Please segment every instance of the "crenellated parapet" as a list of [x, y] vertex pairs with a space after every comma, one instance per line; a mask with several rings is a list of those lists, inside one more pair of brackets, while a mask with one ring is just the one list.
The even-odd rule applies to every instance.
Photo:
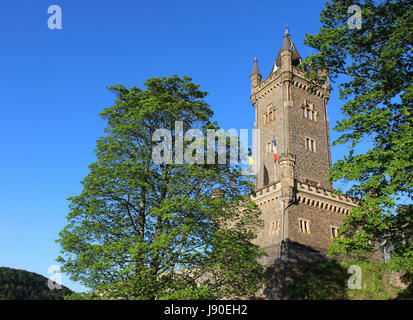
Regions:
[[[281, 69], [279, 69], [261, 82], [256, 86], [252, 87], [252, 91], [251, 100], [259, 101], [269, 95], [273, 94], [282, 84]], [[293, 68], [293, 75], [291, 83], [295, 88], [300, 89], [307, 92], [311, 85], [310, 81], [306, 79], [303, 72], [296, 68]], [[329, 99], [329, 90], [324, 86], [314, 85], [312, 95], [317, 96], [323, 98]]]
[[[358, 207], [357, 199], [344, 195], [338, 195], [331, 191], [304, 183], [299, 182], [296, 184], [295, 199], [297, 204], [301, 203], [319, 209], [323, 209], [328, 211], [340, 213], [344, 215], [348, 215], [353, 207]], [[274, 201], [281, 199], [281, 181], [276, 181], [276, 182], [259, 190], [256, 190], [255, 194], [250, 197], [261, 208], [265, 208], [266, 206], [273, 205]]]
[[[311, 94], [318, 97], [323, 98], [329, 99], [329, 94], [330, 90], [329, 89], [328, 78], [325, 83], [321, 86], [317, 84], [312, 84], [306, 77], [304, 71], [294, 67], [293, 72], [294, 76], [293, 77], [292, 84], [295, 88], [302, 89], [302, 90], [307, 92], [308, 94], [308, 90], [311, 86], [313, 90]], [[327, 74], [325, 73], [321, 73], [325, 75]]]

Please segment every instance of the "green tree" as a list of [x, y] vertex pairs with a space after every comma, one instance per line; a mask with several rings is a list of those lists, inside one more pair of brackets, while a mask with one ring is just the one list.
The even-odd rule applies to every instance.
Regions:
[[[206, 129], [218, 129], [216, 123], [210, 122], [213, 112], [204, 100], [207, 93], [199, 90], [199, 85], [192, 83], [191, 78], [173, 76], [169, 78], [154, 78], [147, 80], [145, 90], [134, 87], [128, 89], [120, 85], [109, 87], [117, 96], [114, 106], [104, 110], [100, 115], [107, 121], [106, 136], [97, 141], [97, 161], [90, 165], [90, 174], [82, 181], [83, 190], [80, 195], [70, 198], [71, 203], [67, 226], [60, 232], [61, 255], [58, 259], [63, 265], [63, 271], [93, 290], [86, 298], [155, 299], [207, 299], [253, 295], [261, 284], [262, 268], [256, 260], [263, 252], [250, 242], [255, 236], [254, 230], [260, 224], [258, 207], [247, 197], [252, 187], [248, 177], [244, 176], [239, 166], [227, 164], [203, 164], [198, 160], [207, 156], [206, 140], [201, 138], [185, 141], [185, 160], [180, 164], [179, 148], [167, 146], [167, 135], [161, 142], [151, 139], [157, 129], [167, 129], [172, 135], [174, 141], [184, 138], [176, 129], [176, 121], [182, 121], [184, 133], [190, 128], [200, 129], [206, 138]], [[159, 155], [165, 159], [172, 159], [172, 163], [154, 161], [153, 150], [161, 146], [165, 147]], [[229, 158], [229, 144], [224, 144], [224, 156]], [[199, 156], [197, 163], [190, 163], [189, 155]], [[212, 155], [218, 160], [218, 151]]]
[[[316, 82], [316, 74], [321, 70], [328, 70], [329, 78], [339, 82], [340, 96], [345, 102], [342, 108], [343, 120], [338, 122], [334, 129], [342, 133], [333, 145], [346, 144], [350, 151], [344, 158], [335, 163], [330, 174], [331, 181], [343, 181], [351, 186], [348, 193], [360, 199], [360, 207], [352, 210], [352, 214], [344, 219], [340, 234], [345, 238], [336, 238], [330, 249], [330, 253], [369, 254], [376, 250], [377, 244], [386, 239], [396, 245], [393, 262], [405, 268], [413, 268], [412, 212], [404, 203], [411, 202], [413, 179], [413, 137], [412, 100], [413, 96], [412, 75], [412, 60], [411, 22], [413, 18], [412, 1], [400, 0], [375, 1], [335, 0], [328, 1], [321, 15], [322, 26], [316, 35], [306, 35], [305, 43], [319, 52], [308, 57], [301, 66], [307, 69], [309, 78]], [[351, 22], [357, 17], [349, 7], [356, 5], [361, 9], [361, 28], [356, 28]], [[410, 212], [410, 214], [401, 214], [397, 217], [397, 212]]]

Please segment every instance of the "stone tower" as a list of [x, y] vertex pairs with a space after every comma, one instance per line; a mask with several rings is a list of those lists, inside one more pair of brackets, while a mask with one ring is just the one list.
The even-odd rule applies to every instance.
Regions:
[[[251, 102], [255, 109], [255, 119], [254, 128], [259, 129], [260, 135], [259, 144], [260, 156], [256, 166], [255, 185], [256, 189], [253, 199], [262, 210], [262, 218], [265, 223], [264, 228], [258, 234], [257, 242], [269, 255], [264, 262], [271, 263], [280, 257], [281, 244], [294, 243], [325, 254], [328, 246], [337, 233], [343, 217], [356, 205], [353, 199], [332, 194], [332, 187], [327, 181], [328, 171], [331, 167], [331, 158], [329, 128], [329, 121], [327, 115], [327, 103], [329, 96], [328, 80], [323, 86], [317, 86], [309, 91], [310, 84], [302, 71], [296, 68], [302, 59], [295, 47], [287, 29], [284, 34], [281, 47], [268, 77], [263, 80], [258, 67], [258, 60], [254, 59], [251, 77]], [[276, 162], [274, 155], [275, 149], [277, 154]]]

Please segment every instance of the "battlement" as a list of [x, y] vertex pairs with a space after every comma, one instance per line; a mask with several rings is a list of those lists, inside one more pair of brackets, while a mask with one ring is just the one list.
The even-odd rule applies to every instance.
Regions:
[[[348, 215], [353, 207], [358, 207], [357, 199], [344, 195], [338, 195], [331, 190], [327, 190], [317, 186], [313, 186], [309, 184], [298, 182], [296, 188], [296, 202], [308, 205], [317, 208]], [[275, 182], [256, 191], [254, 196], [252, 194], [251, 199], [261, 208], [272, 204], [279, 199], [281, 190], [281, 185], [280, 181], [275, 181]]]
[[[253, 90], [255, 98], [257, 101], [272, 93], [276, 89], [282, 85], [281, 77], [282, 71], [279, 69], [270, 75], [256, 86]], [[311, 85], [307, 78], [306, 80], [305, 72], [293, 66], [292, 79], [292, 85], [304, 91], [307, 91]], [[328, 83], [323, 86], [313, 85], [313, 90], [312, 95], [322, 98], [326, 97], [328, 100], [329, 96]]]

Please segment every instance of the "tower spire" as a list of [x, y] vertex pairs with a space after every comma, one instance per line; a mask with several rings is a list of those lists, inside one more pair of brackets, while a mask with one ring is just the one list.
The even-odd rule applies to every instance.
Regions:
[[261, 81], [262, 77], [259, 70], [258, 65], [257, 58], [255, 57], [254, 59], [252, 72], [250, 76], [251, 86], [251, 94], [253, 94], [255, 87], [259, 85]]
[[250, 74], [258, 74], [259, 76], [260, 72], [258, 66], [257, 58], [255, 56], [254, 59], [252, 73]]
[[291, 51], [291, 58], [293, 65], [298, 65], [301, 59], [301, 58], [297, 50], [294, 45], [290, 35], [288, 25], [286, 25], [286, 28], [284, 33], [282, 45], [280, 49], [273, 67], [271, 71], [271, 73], [272, 73], [278, 70], [281, 66], [281, 52], [287, 50], [287, 51]]

